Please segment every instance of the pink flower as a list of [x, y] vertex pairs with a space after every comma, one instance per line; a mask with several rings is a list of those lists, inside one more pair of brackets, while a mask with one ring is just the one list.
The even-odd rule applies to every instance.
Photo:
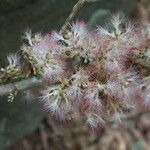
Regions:
[[99, 90], [98, 87], [92, 87], [88, 89], [87, 90], [85, 98], [86, 99], [88, 104], [90, 105], [88, 106], [97, 107], [101, 107], [102, 106], [101, 101], [99, 94]]
[[124, 66], [123, 62], [119, 61], [115, 59], [111, 60], [105, 60], [104, 62], [104, 66], [103, 66], [104, 68], [107, 72], [108, 73], [112, 74], [110, 73], [116, 73], [120, 72], [124, 70]]
[[44, 68], [44, 72], [43, 70], [42, 76], [43, 80], [51, 82], [53, 81], [57, 81], [62, 77], [65, 75], [65, 70], [66, 66], [65, 66], [64, 62], [59, 61], [55, 61], [45, 67]]
[[40, 97], [40, 101], [43, 105], [44, 109], [45, 110], [50, 113], [51, 113], [53, 117], [54, 115], [54, 118], [62, 121], [66, 120], [65, 115], [65, 113], [68, 113], [71, 109], [71, 104], [68, 100], [68, 97], [65, 90], [60, 86], [59, 85], [57, 86], [50, 87], [43, 91], [42, 92], [42, 96]]
[[[145, 69], [138, 67], [134, 63], [134, 56], [140, 54], [139, 57], [141, 56], [140, 51], [144, 52], [144, 57], [148, 58], [150, 55], [148, 45], [147, 28], [145, 32], [139, 26], [138, 28], [132, 23], [128, 21], [123, 17], [118, 14], [112, 16], [109, 28], [105, 27], [100, 27], [96, 30], [89, 30], [87, 26], [84, 22], [79, 22], [77, 21], [69, 25], [65, 30], [65, 32], [61, 33], [54, 31], [44, 36], [38, 35], [33, 36], [30, 31], [26, 33], [24, 38], [28, 40], [28, 45], [24, 45], [22, 48], [24, 57], [31, 65], [28, 66], [31, 77], [33, 69], [45, 82], [46, 86], [53, 84], [53, 86], [45, 88], [40, 99], [40, 103], [49, 114], [54, 117], [54, 119], [62, 122], [74, 119], [86, 119], [84, 123], [92, 129], [96, 129], [104, 125], [106, 119], [115, 123], [120, 123], [128, 111], [134, 111], [140, 106], [144, 105], [150, 107], [150, 94], [149, 82], [144, 82], [143, 77], [145, 80]], [[9, 65], [16, 67], [18, 64], [18, 58], [14, 55], [10, 55], [8, 58]]]
[[115, 111], [111, 119], [111, 121], [112, 121], [116, 124], [121, 124], [124, 118], [126, 117], [124, 113], [123, 112], [119, 112]]
[[105, 123], [105, 122], [101, 117], [101, 116], [95, 113], [90, 112], [92, 113], [87, 113], [86, 115], [87, 119], [85, 124], [91, 128], [93, 130], [99, 127], [104, 125]]
[[51, 39], [49, 35], [47, 35], [43, 37], [41, 41], [33, 46], [31, 53], [32, 55], [35, 59], [38, 65], [42, 65], [44, 62], [48, 54], [52, 53], [53, 50], [57, 48], [57, 44]]
[[68, 91], [68, 97], [69, 95], [70, 99], [77, 103], [81, 103], [81, 102], [83, 99], [83, 90], [76, 84], [74, 84], [69, 87], [67, 93]]

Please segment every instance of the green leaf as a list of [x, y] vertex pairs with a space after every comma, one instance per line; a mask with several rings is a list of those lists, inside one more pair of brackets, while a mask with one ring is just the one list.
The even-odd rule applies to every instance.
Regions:
[[90, 27], [93, 27], [100, 24], [101, 26], [105, 21], [106, 23], [106, 19], [107, 20], [109, 15], [109, 11], [105, 9], [99, 9], [95, 11], [91, 17], [88, 23]]

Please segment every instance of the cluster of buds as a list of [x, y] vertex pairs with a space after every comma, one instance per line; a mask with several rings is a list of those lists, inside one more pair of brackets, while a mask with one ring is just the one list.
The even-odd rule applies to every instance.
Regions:
[[9, 81], [9, 80], [13, 81], [12, 80], [20, 79], [22, 75], [21, 76], [22, 72], [19, 58], [16, 54], [11, 54], [7, 56], [8, 63], [7, 67], [3, 68], [0, 69], [0, 83], [5, 83]]
[[28, 40], [28, 44], [22, 46], [23, 56], [28, 65], [31, 70], [31, 74], [40, 76], [45, 84], [45, 89], [41, 92], [39, 90], [40, 95], [38, 99], [40, 103], [50, 116], [61, 122], [68, 122], [74, 120], [81, 120], [88, 126], [93, 129], [103, 126], [108, 122], [120, 123], [127, 113], [132, 112], [141, 107], [148, 109], [150, 108], [150, 88], [149, 71], [136, 63], [136, 58], [139, 57], [143, 60], [147, 60], [146, 65], [143, 65], [149, 67], [150, 57], [150, 49], [149, 45], [150, 40], [147, 35], [147, 28], [137, 26], [116, 14], [112, 18], [108, 29], [101, 27], [91, 30], [87, 26], [84, 22], [75, 22], [69, 25], [65, 32], [61, 34], [55, 31], [45, 35], [38, 34], [32, 35], [31, 31], [25, 34], [24, 38]]

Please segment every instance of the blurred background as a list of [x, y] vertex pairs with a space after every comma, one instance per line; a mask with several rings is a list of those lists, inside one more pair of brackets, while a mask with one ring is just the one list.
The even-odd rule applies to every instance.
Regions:
[[[67, 150], [150, 150], [150, 113], [141, 114], [129, 119], [125, 122], [125, 126], [121, 127], [117, 127], [113, 126], [108, 129], [102, 129], [96, 132], [92, 132], [76, 123], [68, 125], [63, 125], [53, 122], [41, 109], [36, 100], [27, 95], [25, 96], [22, 92], [13, 103], [7, 102], [7, 97], [0, 97], [0, 150]], [[21, 44], [22, 46], [23, 41], [21, 37], [26, 29], [30, 28], [33, 33], [38, 32], [47, 33], [53, 30], [59, 30], [75, 4], [78, 0], [0, 0], [0, 68], [6, 64], [6, 56], [10, 53], [19, 51]], [[134, 21], [138, 21], [142, 24], [149, 22], [150, 16], [150, 0], [101, 0], [94, 3], [86, 3], [77, 15], [75, 19], [86, 21], [91, 29], [97, 25], [106, 25], [111, 14], [116, 12], [123, 13]]]

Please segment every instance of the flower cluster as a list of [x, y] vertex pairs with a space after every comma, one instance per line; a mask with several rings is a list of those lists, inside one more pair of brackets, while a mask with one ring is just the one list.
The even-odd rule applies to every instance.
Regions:
[[[135, 57], [140, 57], [141, 53], [145, 53], [141, 56], [149, 62], [150, 58], [150, 49], [149, 44], [150, 40], [147, 35], [147, 29], [135, 25], [118, 15], [112, 17], [109, 28], [98, 27], [98, 29], [90, 30], [84, 22], [75, 22], [69, 25], [63, 34], [54, 31], [46, 35], [36, 34], [32, 36], [31, 31], [25, 34], [24, 38], [28, 40], [28, 44], [22, 46], [23, 55], [24, 59], [31, 69], [31, 74], [40, 76], [45, 84], [45, 89], [40, 94], [39, 100], [45, 111], [46, 111], [55, 119], [62, 122], [65, 122], [73, 120], [82, 120], [85, 124], [93, 129], [103, 125], [109, 121], [117, 123], [121, 123], [121, 120], [125, 117], [126, 113], [131, 112], [139, 108], [144, 107], [150, 108], [150, 87], [149, 72], [146, 72], [144, 68], [136, 64], [136, 60], [134, 61]], [[10, 65], [15, 65], [18, 60], [14, 61], [11, 57], [7, 57]]]
[[13, 80], [18, 79], [22, 77], [22, 73], [19, 57], [15, 54], [9, 54], [7, 57], [8, 62], [8, 66], [4, 68], [1, 68], [0, 71], [0, 83], [7, 82], [9, 80]]

